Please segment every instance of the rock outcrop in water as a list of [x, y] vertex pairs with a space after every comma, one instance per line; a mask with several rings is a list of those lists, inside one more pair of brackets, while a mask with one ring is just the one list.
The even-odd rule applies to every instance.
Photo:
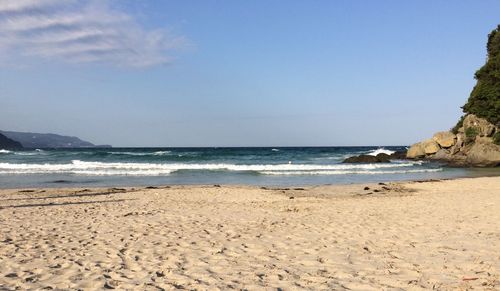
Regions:
[[386, 163], [390, 162], [389, 158], [389, 155], [382, 153], [379, 154], [375, 156], [371, 155], [362, 155], [350, 157], [344, 160], [343, 163]]
[[407, 158], [412, 159], [425, 159], [439, 161], [455, 166], [493, 167], [500, 166], [500, 145], [495, 144], [494, 135], [500, 133], [500, 128], [490, 123], [486, 120], [478, 117], [472, 114], [468, 114], [463, 121], [463, 126], [459, 128], [456, 134], [449, 132], [440, 132], [435, 134], [431, 139], [411, 145], [407, 153]]
[[488, 35], [487, 48], [488, 57], [485, 65], [478, 70], [475, 75], [477, 82], [471, 93], [467, 102], [463, 107], [465, 114], [452, 130], [454, 132], [444, 132], [436, 133], [431, 139], [414, 144], [407, 152], [407, 157], [411, 159], [426, 159], [443, 161], [452, 165], [461, 166], [493, 167], [500, 166], [500, 25]]
[[343, 163], [388, 163], [392, 160], [394, 160], [405, 159], [406, 153], [404, 152], [395, 152], [391, 154], [381, 153], [380, 153], [376, 155], [370, 155], [364, 154], [357, 156], [350, 157], [344, 160]]
[[23, 147], [20, 143], [14, 140], [10, 139], [4, 135], [0, 133], [0, 149], [7, 150], [13, 150], [22, 149]]

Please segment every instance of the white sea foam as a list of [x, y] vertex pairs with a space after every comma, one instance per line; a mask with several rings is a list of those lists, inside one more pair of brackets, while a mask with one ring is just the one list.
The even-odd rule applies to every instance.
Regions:
[[165, 151], [147, 152], [118, 152], [114, 151], [116, 152], [108, 152], [108, 154], [119, 155], [139, 156], [150, 156], [152, 155], [157, 156], [166, 155], [172, 152], [170, 151]]
[[328, 175], [358, 173], [381, 173], [381, 169], [386, 169], [388, 174], [392, 171], [414, 171], [413, 169], [407, 170], [403, 169], [421, 164], [421, 162], [408, 162], [385, 164], [342, 164], [326, 165], [304, 164], [259, 164], [249, 165], [227, 164], [199, 164], [177, 163], [114, 163], [90, 162], [74, 160], [70, 163], [62, 164], [28, 164], [0, 163], [0, 173], [9, 174], [38, 174], [61, 173], [88, 175], [121, 175], [156, 176], [167, 175], [176, 171], [185, 170], [233, 171], [251, 171], [266, 174], [279, 174], [283, 175], [290, 174], [300, 175], [309, 174], [319, 174]]
[[371, 170], [373, 171], [368, 170], [348, 171], [350, 170], [328, 171], [261, 171], [260, 174], [271, 175], [337, 175], [360, 174], [366, 175], [389, 174], [402, 174], [417, 173], [438, 172], [442, 171], [442, 167], [437, 169], [424, 169], [402, 170], [383, 170], [379, 171]]
[[152, 154], [154, 155], [160, 156], [162, 155], [166, 155], [171, 153], [171, 151], [157, 151]]
[[3, 149], [0, 149], [0, 154], [6, 154], [11, 153], [11, 151]]
[[137, 152], [108, 152], [108, 154], [118, 155], [122, 155], [139, 156], [144, 156], [151, 155], [151, 153]]
[[42, 155], [46, 154], [46, 152], [40, 149], [34, 149], [36, 150], [28, 151], [22, 151], [14, 152], [15, 155], [24, 156], [31, 156]]
[[278, 152], [280, 150], [278, 149], [275, 148], [271, 149], [271, 151]]
[[367, 154], [370, 155], [375, 156], [381, 153], [388, 154], [386, 155], [391, 155], [391, 154], [395, 153], [395, 151], [384, 149], [386, 148], [379, 148], [377, 149], [372, 151]]

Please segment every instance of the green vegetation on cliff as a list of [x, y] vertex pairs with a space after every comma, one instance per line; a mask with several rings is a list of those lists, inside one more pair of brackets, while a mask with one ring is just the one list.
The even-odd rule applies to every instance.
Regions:
[[500, 25], [488, 35], [487, 50], [488, 57], [485, 65], [478, 70], [475, 74], [477, 82], [471, 93], [467, 103], [462, 107], [465, 113], [475, 114], [476, 116], [484, 118], [493, 124], [499, 126], [500, 124]]

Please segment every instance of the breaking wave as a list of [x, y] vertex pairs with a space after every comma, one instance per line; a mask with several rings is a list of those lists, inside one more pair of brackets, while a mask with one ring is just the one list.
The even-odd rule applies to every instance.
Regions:
[[208, 164], [172, 163], [119, 163], [91, 162], [74, 160], [70, 163], [62, 164], [32, 164], [0, 163], [0, 173], [5, 174], [43, 174], [60, 173], [82, 175], [123, 175], [146, 176], [159, 176], [168, 175], [177, 171], [193, 170], [198, 171], [226, 171], [255, 172], [267, 175], [328, 175], [351, 174], [391, 174], [427, 172], [437, 171], [441, 169], [408, 169], [406, 168], [421, 165], [421, 162], [409, 162], [385, 164], [342, 164], [326, 165], [304, 164], [254, 164], [250, 165], [215, 163]]
[[401, 170], [390, 170], [372, 171], [368, 170], [350, 171], [341, 170], [337, 171], [263, 171], [259, 173], [269, 175], [338, 175], [361, 174], [368, 175], [391, 174], [402, 174], [419, 173], [423, 173], [438, 172], [442, 171], [442, 168], [438, 168], [436, 169], [423, 169]]
[[366, 154], [370, 155], [375, 156], [382, 153], [389, 155], [390, 155], [394, 153], [395, 153], [395, 151], [384, 149], [386, 148], [379, 148], [377, 149], [372, 151]]

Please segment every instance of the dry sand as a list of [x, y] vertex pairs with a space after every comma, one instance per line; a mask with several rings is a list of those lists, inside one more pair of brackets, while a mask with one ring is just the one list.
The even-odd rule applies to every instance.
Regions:
[[393, 183], [386, 185], [368, 185], [371, 190], [364, 190], [365, 185], [307, 187], [303, 189], [266, 189], [244, 186], [176, 186], [158, 189], [37, 189], [30, 191], [0, 190], [0, 289], [12, 290], [41, 289], [72, 289], [95, 290], [109, 288], [137, 290], [205, 289], [292, 290], [308, 289], [323, 290], [417, 290], [421, 289], [458, 290], [472, 289], [487, 290], [500, 290], [500, 176], [442, 181]]

